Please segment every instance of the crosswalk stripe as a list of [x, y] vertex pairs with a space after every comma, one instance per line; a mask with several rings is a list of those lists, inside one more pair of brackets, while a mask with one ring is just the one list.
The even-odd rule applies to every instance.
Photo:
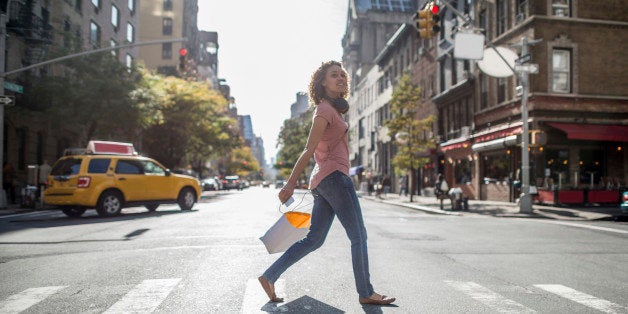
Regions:
[[[243, 299], [241, 310], [241, 313], [245, 314], [254, 313], [265, 313], [270, 312], [261, 308], [268, 303], [269, 299], [265, 292], [261, 286], [257, 278], [252, 278], [248, 280], [247, 285]], [[285, 297], [284, 291], [285, 291], [285, 279], [280, 279], [275, 282], [275, 292], [278, 297]]]
[[472, 298], [488, 306], [501, 313], [534, 313], [535, 311], [522, 305], [512, 300], [506, 298], [495, 292], [476, 283], [472, 282], [448, 281], [444, 281], [448, 284], [458, 290], [468, 295]]
[[598, 298], [593, 296], [559, 284], [538, 284], [534, 286], [562, 297], [606, 313], [619, 313], [628, 311], [628, 309], [622, 306], [603, 299]]
[[5, 300], [0, 303], [0, 313], [18, 313], [25, 310], [34, 305], [40, 302], [48, 297], [53, 294], [66, 287], [67, 286], [48, 286], [46, 287], [42, 287], [30, 288], [23, 291], [17, 294], [11, 296]]
[[104, 313], [112, 314], [113, 313], [152, 313], [170, 293], [173, 288], [177, 285], [181, 278], [173, 278], [171, 279], [157, 279], [145, 280], [130, 291], [121, 299], [106, 311]]

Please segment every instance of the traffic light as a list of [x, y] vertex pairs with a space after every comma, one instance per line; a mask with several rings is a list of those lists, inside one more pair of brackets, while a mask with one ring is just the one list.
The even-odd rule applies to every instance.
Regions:
[[439, 6], [435, 2], [430, 2], [425, 5], [423, 9], [418, 11], [414, 18], [419, 34], [420, 38], [427, 39], [434, 37], [440, 30], [440, 18], [439, 14], [440, 10]]
[[187, 57], [188, 52], [186, 48], [181, 48], [179, 51], [179, 70], [182, 71], [186, 71]]

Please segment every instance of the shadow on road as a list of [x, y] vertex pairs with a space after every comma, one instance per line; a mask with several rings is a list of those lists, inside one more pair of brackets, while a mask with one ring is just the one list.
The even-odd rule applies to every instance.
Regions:
[[306, 312], [311, 313], [317, 313], [340, 314], [345, 312], [330, 305], [324, 303], [308, 296], [306, 295], [285, 304], [269, 302], [264, 305], [260, 310], [269, 313], [274, 313], [278, 312], [285, 313], [302, 313]]
[[[41, 216], [31, 217], [27, 216], [23, 217], [14, 217], [10, 220], [6, 220], [4, 224], [0, 226], [0, 234], [17, 231], [25, 229], [38, 228], [49, 228], [95, 224], [102, 224], [114, 222], [128, 221], [174, 215], [182, 215], [195, 213], [199, 211], [195, 209], [183, 211], [178, 209], [170, 209], [158, 210], [154, 212], [147, 211], [143, 212], [124, 213], [124, 208], [120, 216], [110, 217], [101, 217], [96, 214], [94, 210], [89, 210], [81, 217], [75, 218], [67, 217], [59, 211], [58, 215], [53, 213], [45, 216]], [[126, 241], [133, 238], [133, 234], [122, 239], [116, 239], [116, 241]], [[102, 240], [106, 242], [111, 240]]]

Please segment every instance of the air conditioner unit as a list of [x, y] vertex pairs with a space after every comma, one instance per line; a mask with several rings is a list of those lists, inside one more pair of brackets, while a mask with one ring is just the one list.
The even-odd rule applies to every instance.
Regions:
[[460, 137], [463, 138], [468, 138], [470, 134], [470, 130], [469, 126], [463, 126], [465, 127], [461, 127], [460, 133]]

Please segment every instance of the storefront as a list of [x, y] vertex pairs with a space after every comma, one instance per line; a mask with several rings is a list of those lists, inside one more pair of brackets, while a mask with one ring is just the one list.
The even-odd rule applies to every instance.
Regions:
[[443, 155], [439, 162], [444, 171], [445, 177], [450, 187], [458, 187], [462, 189], [464, 195], [472, 199], [478, 199], [477, 186], [477, 178], [476, 174], [477, 156], [471, 148], [472, 144], [471, 139], [459, 139], [446, 142], [441, 144], [440, 149]]
[[553, 122], [546, 122], [546, 130], [548, 137], [548, 144], [544, 147], [540, 147], [536, 162], [544, 167], [537, 167], [533, 177], [538, 188], [537, 202], [547, 204], [613, 204], [619, 202], [620, 194], [627, 187], [628, 157], [625, 146], [628, 141], [628, 126], [582, 124]]
[[520, 179], [520, 150], [517, 145], [519, 137], [522, 131], [520, 124], [514, 126], [510, 125], [479, 132], [472, 137], [474, 143], [471, 147], [472, 151], [477, 154], [478, 166], [478, 175], [479, 197], [483, 200], [506, 201], [514, 202], [518, 194], [518, 189], [513, 183]]

